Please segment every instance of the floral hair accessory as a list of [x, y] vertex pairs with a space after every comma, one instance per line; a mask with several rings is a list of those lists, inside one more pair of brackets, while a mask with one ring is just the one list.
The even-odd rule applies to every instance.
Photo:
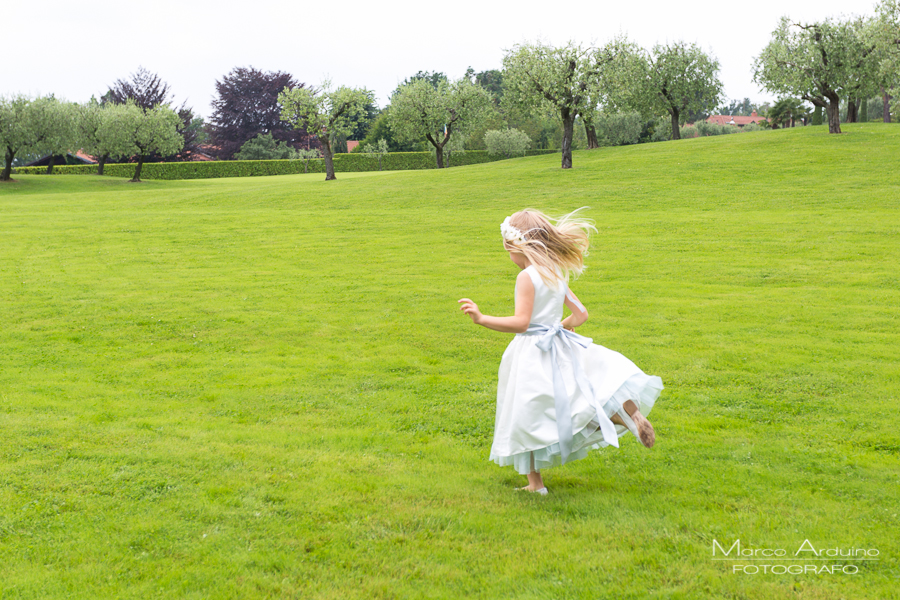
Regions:
[[507, 216], [501, 225], [501, 233], [504, 240], [524, 242], [526, 241], [524, 234], [520, 230], [513, 226], [509, 222], [511, 217]]

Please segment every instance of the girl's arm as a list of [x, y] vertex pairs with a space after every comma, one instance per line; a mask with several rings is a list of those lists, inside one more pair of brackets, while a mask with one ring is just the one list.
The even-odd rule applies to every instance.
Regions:
[[523, 333], [527, 330], [532, 316], [534, 300], [534, 287], [529, 275], [523, 270], [517, 277], [516, 281], [515, 310], [515, 315], [508, 317], [498, 317], [483, 315], [473, 301], [467, 298], [459, 300], [461, 310], [472, 318], [473, 322], [493, 330], [502, 332]]
[[579, 326], [588, 320], [588, 314], [587, 310], [580, 302], [574, 294], [569, 290], [566, 295], [565, 304], [572, 312], [567, 318], [563, 319], [562, 324], [564, 328], [573, 331], [575, 327]]

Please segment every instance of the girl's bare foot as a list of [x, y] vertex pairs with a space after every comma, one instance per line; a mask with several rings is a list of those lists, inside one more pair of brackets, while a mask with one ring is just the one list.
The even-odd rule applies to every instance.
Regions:
[[530, 485], [525, 487], [516, 488], [517, 491], [525, 491], [535, 493], [542, 495], [547, 495], [548, 491], [546, 487], [542, 486], [539, 488], [534, 488]]
[[547, 491], [542, 480], [542, 477], [540, 473], [536, 471], [532, 471], [528, 476], [529, 485], [525, 487], [515, 488], [519, 491], [535, 492], [546, 496]]
[[623, 408], [629, 419], [623, 419], [617, 414], [610, 419], [615, 423], [623, 425], [628, 428], [645, 447], [650, 448], [655, 444], [655, 432], [651, 423], [642, 415], [636, 402], [629, 400], [623, 403]]

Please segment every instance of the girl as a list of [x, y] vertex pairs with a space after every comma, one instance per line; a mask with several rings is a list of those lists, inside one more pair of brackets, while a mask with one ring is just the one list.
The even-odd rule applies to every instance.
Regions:
[[[471, 299], [460, 299], [461, 310], [477, 324], [502, 332], [517, 333], [501, 358], [494, 437], [490, 458], [500, 466], [510, 465], [528, 477], [529, 486], [520, 489], [547, 495], [540, 469], [585, 457], [589, 449], [610, 445], [618, 447], [618, 438], [630, 430], [648, 449], [654, 445], [655, 431], [644, 415], [649, 412], [663, 388], [660, 377], [646, 375], [627, 358], [573, 332], [575, 328], [588, 320], [587, 310], [568, 289], [569, 273], [581, 274], [589, 245], [588, 230], [596, 231], [591, 222], [576, 216], [577, 211], [561, 217], [554, 226], [544, 213], [528, 209], [507, 217], [500, 227], [505, 247], [513, 263], [521, 269], [515, 283], [515, 316], [499, 317], [483, 315]], [[562, 320], [564, 304], [572, 313]]]

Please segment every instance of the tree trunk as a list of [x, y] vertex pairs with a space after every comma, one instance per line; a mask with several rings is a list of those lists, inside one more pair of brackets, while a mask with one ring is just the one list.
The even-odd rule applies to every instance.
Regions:
[[144, 160], [144, 155], [140, 153], [138, 163], [133, 178], [129, 181], [134, 182], [140, 182], [140, 176]]
[[443, 157], [443, 145], [435, 144], [436, 162], [438, 169], [444, 168]]
[[2, 173], [0, 173], [0, 181], [11, 181], [11, 174], [12, 162], [14, 158], [14, 154], [8, 147], [5, 156], [5, 165], [3, 169]]
[[307, 158], [304, 164], [304, 174], [307, 174], [308, 172], [308, 168], [309, 158]]
[[587, 136], [588, 149], [594, 149], [599, 148], [599, 144], [597, 138], [596, 130], [594, 126], [585, 124], [586, 137]]
[[890, 103], [891, 97], [886, 90], [882, 86], [883, 102], [883, 123], [891, 123], [890, 107]]
[[671, 117], [672, 133], [672, 140], [681, 140], [679, 121], [679, 111], [676, 109], [672, 109], [670, 113]]
[[857, 102], [853, 97], [849, 97], [848, 100], [847, 110], [847, 114], [846, 123], [855, 123], [858, 121]]
[[859, 122], [864, 123], [868, 121], [868, 99], [862, 99], [861, 101], [859, 113]]
[[335, 180], [336, 178], [334, 170], [333, 157], [333, 153], [328, 135], [320, 135], [318, 137], [322, 146], [326, 169], [326, 181]]
[[827, 114], [829, 129], [829, 134], [837, 134], [841, 133], [840, 124], [839, 99], [830, 99], [826, 110]]
[[563, 116], [563, 135], [561, 147], [562, 157], [561, 169], [572, 169], [572, 145], [574, 130], [575, 117], [567, 111], [560, 116]]
[[109, 157], [109, 154], [104, 154], [99, 158], [97, 175], [104, 175], [105, 165]]
[[51, 151], [48, 164], [46, 174], [52, 174], [53, 167], [54, 165], [55, 157]]

